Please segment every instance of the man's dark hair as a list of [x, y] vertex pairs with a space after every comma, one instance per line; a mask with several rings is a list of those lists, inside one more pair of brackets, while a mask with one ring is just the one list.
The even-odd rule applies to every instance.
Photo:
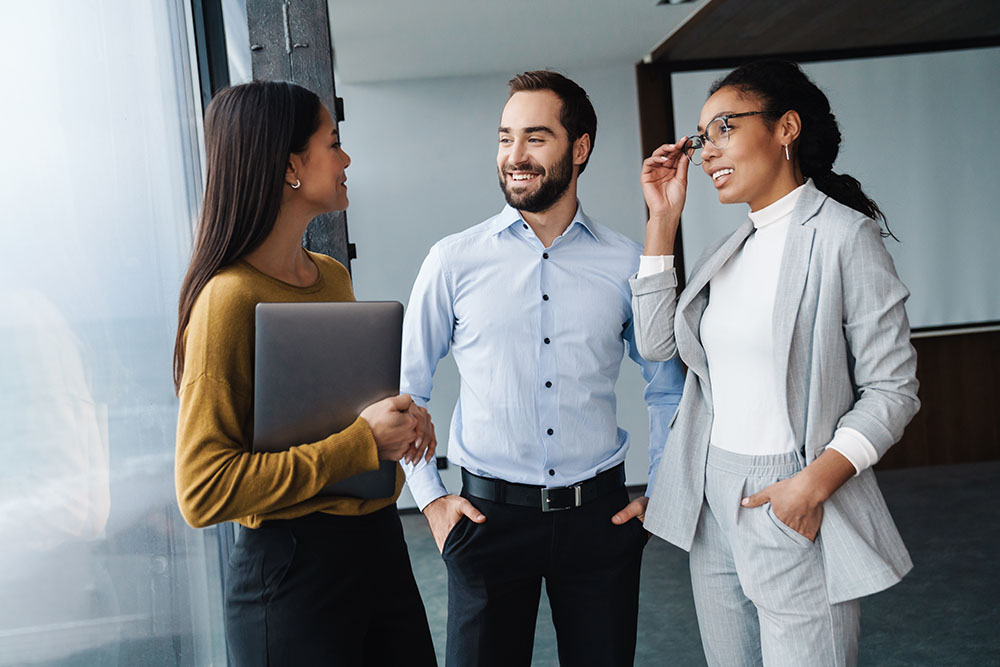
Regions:
[[508, 82], [510, 93], [509, 97], [518, 92], [540, 91], [547, 90], [552, 91], [561, 101], [560, 122], [567, 131], [571, 144], [585, 134], [589, 135], [591, 147], [586, 159], [579, 167], [579, 173], [582, 174], [588, 162], [596, 141], [597, 119], [593, 106], [585, 90], [573, 81], [558, 72], [547, 70], [525, 72], [517, 75]]

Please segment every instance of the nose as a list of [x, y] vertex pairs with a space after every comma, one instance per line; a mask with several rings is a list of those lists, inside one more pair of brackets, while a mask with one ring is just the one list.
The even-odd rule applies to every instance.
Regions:
[[526, 147], [526, 143], [520, 140], [515, 140], [509, 149], [508, 160], [511, 164], [516, 165], [523, 163], [525, 161], [527, 153]]
[[345, 169], [350, 166], [351, 162], [351, 160], [350, 155], [346, 153], [347, 152], [342, 150], [342, 154], [344, 159], [344, 169]]
[[703, 164], [708, 162], [721, 154], [721, 149], [715, 146], [715, 144], [710, 141], [703, 141], [702, 154], [701, 156]]

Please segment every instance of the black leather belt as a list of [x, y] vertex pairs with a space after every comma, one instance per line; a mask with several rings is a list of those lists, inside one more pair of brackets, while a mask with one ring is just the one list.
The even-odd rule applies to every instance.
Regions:
[[494, 502], [534, 508], [547, 512], [575, 508], [587, 503], [624, 486], [625, 482], [625, 473], [624, 462], [589, 479], [567, 487], [546, 487], [508, 482], [503, 480], [478, 476], [462, 468], [463, 489], [472, 496]]

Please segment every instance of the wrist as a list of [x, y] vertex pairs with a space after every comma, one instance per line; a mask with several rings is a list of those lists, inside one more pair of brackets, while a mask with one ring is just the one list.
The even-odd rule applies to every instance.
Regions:
[[842, 483], [837, 475], [832, 470], [828, 470], [818, 459], [802, 470], [797, 476], [801, 487], [800, 491], [809, 505], [815, 507], [823, 504], [839, 487]]
[[666, 211], [661, 212], [655, 211], [650, 211], [647, 220], [647, 226], [655, 227], [674, 232], [679, 223], [679, 218]]

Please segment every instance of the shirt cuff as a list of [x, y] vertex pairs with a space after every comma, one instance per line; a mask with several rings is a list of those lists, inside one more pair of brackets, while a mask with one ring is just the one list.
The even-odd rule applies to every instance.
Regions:
[[651, 256], [641, 255], [637, 277], [643, 277], [671, 270], [674, 266], [674, 255], [658, 256]]
[[421, 513], [427, 505], [438, 498], [449, 494], [441, 479], [434, 459], [429, 463], [422, 458], [417, 463], [413, 464], [406, 463], [401, 461], [411, 493]]
[[837, 451], [850, 461], [856, 469], [856, 476], [876, 463], [879, 459], [877, 451], [870, 441], [857, 430], [847, 427], [841, 427], [836, 430], [833, 438], [828, 447]]

